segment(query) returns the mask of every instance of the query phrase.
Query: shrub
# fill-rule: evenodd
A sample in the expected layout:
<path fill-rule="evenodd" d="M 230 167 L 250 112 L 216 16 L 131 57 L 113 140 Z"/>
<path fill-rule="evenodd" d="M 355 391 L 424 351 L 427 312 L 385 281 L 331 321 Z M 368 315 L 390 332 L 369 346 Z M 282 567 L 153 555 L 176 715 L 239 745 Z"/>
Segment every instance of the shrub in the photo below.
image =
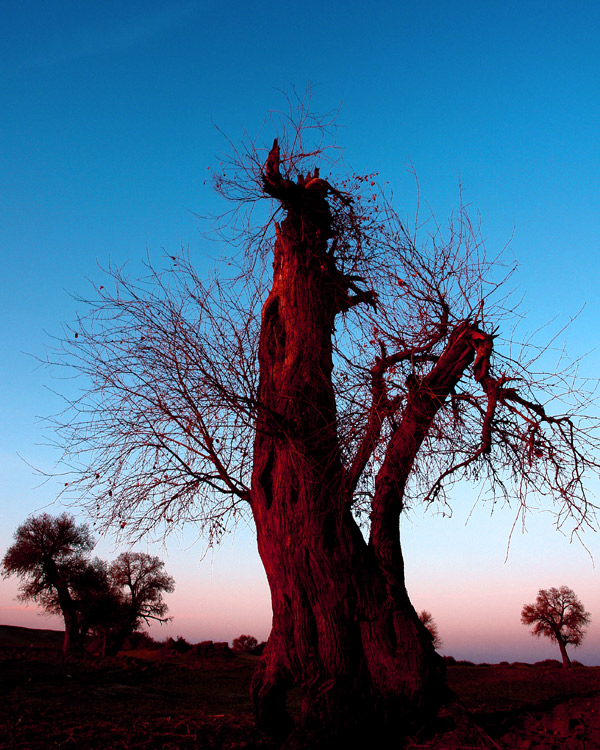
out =
<path fill-rule="evenodd" d="M 126 638 L 124 646 L 124 650 L 156 649 L 160 648 L 160 643 L 153 639 L 147 632 L 141 631 L 136 631 Z"/>
<path fill-rule="evenodd" d="M 187 652 L 193 647 L 183 636 L 179 635 L 176 639 L 170 638 L 168 639 L 166 644 L 168 648 L 178 654 L 182 654 Z"/>
<path fill-rule="evenodd" d="M 250 653 L 258 646 L 258 642 L 256 638 L 250 635 L 246 635 L 242 634 L 238 638 L 234 639 L 232 647 L 234 652 L 241 653 Z"/>
<path fill-rule="evenodd" d="M 562 664 L 560 661 L 553 659 L 545 659 L 534 664 L 534 667 L 557 668 L 562 668 Z"/>

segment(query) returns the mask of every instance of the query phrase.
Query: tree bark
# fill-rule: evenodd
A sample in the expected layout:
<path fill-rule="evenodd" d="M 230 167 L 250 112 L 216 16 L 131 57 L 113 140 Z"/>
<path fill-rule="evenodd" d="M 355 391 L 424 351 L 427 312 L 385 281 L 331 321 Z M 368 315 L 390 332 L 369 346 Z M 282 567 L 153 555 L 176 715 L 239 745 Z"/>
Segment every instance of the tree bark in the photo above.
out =
<path fill-rule="evenodd" d="M 560 651 L 562 660 L 562 665 L 564 669 L 571 669 L 571 661 L 566 649 L 566 645 L 563 639 L 559 634 L 556 639 L 559 646 Z"/>
<path fill-rule="evenodd" d="M 336 407 L 332 379 L 332 334 L 336 315 L 356 302 L 348 296 L 348 281 L 337 269 L 327 242 L 332 237 L 331 214 L 326 196 L 329 186 L 314 173 L 293 183 L 280 177 L 276 143 L 265 168 L 265 190 L 283 204 L 288 215 L 277 229 L 272 288 L 263 308 L 259 352 L 259 405 L 250 500 L 257 529 L 258 548 L 270 584 L 273 612 L 272 631 L 251 688 L 258 722 L 272 734 L 286 736 L 293 725 L 286 709 L 286 691 L 299 685 L 304 693 L 299 720 L 304 732 L 316 731 L 325 743 L 332 734 L 354 739 L 358 746 L 367 734 L 372 742 L 374 727 L 406 734 L 436 714 L 445 693 L 444 665 L 433 647 L 430 634 L 420 622 L 406 592 L 399 534 L 399 519 L 406 480 L 419 447 L 438 408 L 474 356 L 464 330 L 451 338 L 452 356 L 442 356 L 428 382 L 414 388 L 377 480 L 370 541 L 366 543 L 351 514 L 346 471 L 343 467 L 336 428 Z M 370 301 L 366 292 L 360 301 Z"/>
<path fill-rule="evenodd" d="M 66 584 L 54 560 L 48 558 L 44 564 L 48 581 L 55 589 L 57 593 L 58 602 L 62 613 L 65 626 L 65 631 L 63 643 L 63 656 L 75 656 L 80 655 L 83 651 L 83 639 L 80 630 L 79 618 L 76 605 Z"/>
<path fill-rule="evenodd" d="M 63 643 L 63 654 L 66 656 L 75 656 L 80 655 L 83 651 L 83 641 L 80 632 L 77 612 L 74 604 L 67 589 L 63 590 L 57 586 L 58 597 L 62 612 L 65 625 L 65 633 Z"/>

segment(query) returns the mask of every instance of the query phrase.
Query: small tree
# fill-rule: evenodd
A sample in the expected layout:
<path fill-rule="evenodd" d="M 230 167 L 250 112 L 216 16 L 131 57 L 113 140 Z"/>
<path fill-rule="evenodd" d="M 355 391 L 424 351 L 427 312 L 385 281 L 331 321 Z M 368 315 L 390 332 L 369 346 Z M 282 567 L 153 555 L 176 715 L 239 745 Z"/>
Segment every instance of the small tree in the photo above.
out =
<path fill-rule="evenodd" d="M 440 638 L 437 624 L 434 619 L 432 613 L 426 610 L 422 610 L 418 616 L 421 623 L 425 626 L 432 638 L 433 647 L 437 650 L 443 645 L 443 640 Z"/>
<path fill-rule="evenodd" d="M 182 636 L 180 635 L 175 639 L 169 637 L 166 642 L 167 647 L 171 650 L 177 654 L 182 654 L 186 653 L 192 649 L 192 645 Z"/>
<path fill-rule="evenodd" d="M 256 638 L 250 635 L 241 634 L 238 638 L 233 640 L 232 647 L 233 651 L 239 653 L 250 653 L 258 646 L 258 642 Z"/>
<path fill-rule="evenodd" d="M 168 622 L 171 618 L 165 616 L 169 608 L 163 599 L 163 594 L 174 591 L 174 579 L 164 571 L 164 562 L 157 558 L 144 553 L 127 552 L 122 554 L 109 566 L 109 575 L 114 585 L 121 589 L 121 611 L 119 619 L 110 633 L 107 653 L 114 654 L 118 652 L 127 638 L 144 622 L 157 621 L 163 623 Z"/>
<path fill-rule="evenodd" d="M 538 637 L 545 636 L 556 642 L 559 647 L 564 669 L 570 668 L 571 664 L 566 648 L 567 645 L 579 646 L 585 636 L 585 628 L 590 622 L 590 613 L 585 610 L 583 605 L 571 588 L 562 585 L 560 588 L 540 589 L 535 603 L 524 606 L 521 613 L 521 622 L 526 625 L 533 625 L 532 634 Z"/>
<path fill-rule="evenodd" d="M 73 517 L 65 514 L 55 518 L 45 513 L 38 516 L 32 516 L 17 528 L 14 536 L 15 542 L 7 551 L 2 562 L 3 576 L 16 575 L 22 579 L 20 599 L 24 601 L 31 600 L 38 602 L 49 612 L 61 612 L 65 625 L 63 651 L 65 655 L 78 653 L 83 649 L 78 608 L 72 589 L 73 581 L 82 576 L 88 565 L 88 556 L 94 546 L 88 527 L 84 525 L 76 525 Z"/>

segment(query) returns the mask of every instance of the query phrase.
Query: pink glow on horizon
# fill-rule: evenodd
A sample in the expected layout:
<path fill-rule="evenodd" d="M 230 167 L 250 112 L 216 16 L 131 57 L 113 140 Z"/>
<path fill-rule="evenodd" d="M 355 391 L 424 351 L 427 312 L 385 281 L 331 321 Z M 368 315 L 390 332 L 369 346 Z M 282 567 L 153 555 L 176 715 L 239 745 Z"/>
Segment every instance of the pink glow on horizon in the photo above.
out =
<path fill-rule="evenodd" d="M 589 665 L 600 665 L 600 595 L 597 584 L 597 573 L 584 549 L 567 541 L 554 531 L 550 538 L 543 523 L 532 524 L 528 535 L 515 537 L 508 561 L 502 517 L 476 518 L 477 524 L 466 525 L 458 516 L 449 520 L 428 516 L 417 522 L 404 524 L 402 533 L 407 571 L 407 587 L 415 608 L 431 610 L 443 641 L 442 654 L 477 662 L 523 661 L 532 662 L 558 657 L 558 648 L 549 641 L 535 639 L 520 622 L 520 612 L 523 605 L 535 599 L 538 588 L 564 584 L 572 586 L 593 617 L 587 636 L 580 649 L 571 649 L 572 658 Z M 270 594 L 251 530 L 241 531 L 206 556 L 182 539 L 180 548 L 148 547 L 145 551 L 160 555 L 176 582 L 175 592 L 165 596 L 173 622 L 166 625 L 153 624 L 148 631 L 158 641 L 181 635 L 193 643 L 207 640 L 230 642 L 242 633 L 251 634 L 261 641 L 268 637 L 271 624 Z M 37 607 L 16 602 L 18 579 L 0 580 L 0 623 L 43 629 L 63 630 L 61 618 L 41 616 Z M 116 550 L 101 540 L 94 552 L 104 559 L 115 559 Z M 448 540 L 452 540 L 452 551 L 448 551 Z"/>
<path fill-rule="evenodd" d="M 443 642 L 439 653 L 479 663 L 484 662 L 492 663 L 521 661 L 531 663 L 545 659 L 559 659 L 558 647 L 546 639 L 533 638 L 512 611 L 499 617 L 461 623 L 460 619 L 439 608 L 435 616 Z M 249 606 L 240 599 L 240 592 L 223 591 L 219 598 L 214 600 L 205 613 L 196 609 L 194 601 L 182 593 L 179 601 L 175 600 L 176 594 L 172 595 L 169 602 L 174 619 L 167 625 L 152 624 L 148 630 L 154 639 L 160 641 L 181 635 L 192 643 L 208 640 L 230 642 L 242 633 L 252 634 L 260 641 L 267 639 L 270 628 L 270 609 L 267 602 L 261 601 L 260 606 Z M 0 624 L 40 629 L 63 630 L 61 617 L 41 615 L 38 607 L 16 604 L 0 607 Z M 600 637 L 592 621 L 588 636 L 580 648 L 570 650 L 571 658 L 587 665 L 600 665 Z"/>

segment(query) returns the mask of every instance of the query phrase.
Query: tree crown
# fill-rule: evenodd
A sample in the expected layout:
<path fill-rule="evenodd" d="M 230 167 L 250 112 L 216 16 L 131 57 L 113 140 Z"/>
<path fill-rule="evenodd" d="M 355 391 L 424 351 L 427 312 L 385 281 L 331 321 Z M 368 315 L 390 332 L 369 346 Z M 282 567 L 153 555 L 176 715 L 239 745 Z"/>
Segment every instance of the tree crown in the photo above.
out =
<path fill-rule="evenodd" d="M 74 517 L 64 513 L 56 518 L 44 513 L 37 516 L 32 516 L 17 528 L 14 535 L 14 542 L 5 554 L 2 563 L 3 575 L 7 576 L 15 574 L 23 579 L 21 590 L 23 599 L 36 599 L 48 593 L 59 579 L 68 580 L 74 576 L 82 573 L 87 564 L 87 558 L 95 544 L 86 524 L 76 525 Z"/>
<path fill-rule="evenodd" d="M 174 579 L 164 571 L 164 563 L 160 558 L 151 556 L 145 553 L 124 552 L 109 566 L 109 574 L 115 586 L 121 587 L 124 591 L 124 596 L 130 619 L 134 620 L 136 627 L 141 621 L 158 620 L 165 621 L 165 615 L 168 610 L 168 606 L 163 599 L 163 594 L 172 592 L 175 587 Z"/>
<path fill-rule="evenodd" d="M 515 501 L 517 518 L 525 513 L 531 495 L 553 501 L 558 525 L 571 521 L 574 534 L 595 522 L 595 507 L 586 489 L 586 474 L 598 469 L 595 437 L 599 423 L 585 415 L 591 396 L 577 376 L 576 363 L 544 372 L 537 371 L 548 347 L 528 347 L 500 337 L 501 326 L 512 327 L 514 310 L 502 284 L 507 274 L 488 256 L 480 233 L 462 205 L 445 228 L 415 218 L 413 228 L 395 211 L 389 195 L 376 184 L 376 175 L 321 178 L 316 163 L 327 155 L 321 143 L 306 145 L 304 135 L 327 132 L 302 111 L 268 152 L 251 144 L 235 151 L 215 184 L 223 195 L 250 209 L 229 224 L 243 250 L 227 262 L 238 274 L 201 280 L 184 253 L 162 270 L 150 266 L 147 278 L 132 281 L 120 269 L 108 269 L 112 279 L 85 301 L 87 310 L 59 344 L 54 362 L 77 370 L 87 381 L 83 397 L 72 400 L 73 419 L 57 423 L 59 439 L 75 476 L 67 491 L 76 491 L 99 522 L 138 536 L 193 520 L 215 541 L 241 515 L 251 494 L 252 446 L 259 420 L 293 440 L 293 428 L 261 402 L 258 390 L 259 339 L 273 253 L 270 230 L 276 235 L 327 219 L 326 242 L 314 258 L 299 240 L 309 272 L 319 279 L 332 315 L 332 389 L 335 397 L 334 431 L 343 468 L 338 488 L 355 514 L 369 524 L 377 477 L 394 437 L 425 405 L 433 413 L 408 460 L 403 505 L 447 501 L 449 488 L 458 480 L 487 481 L 492 501 Z M 265 224 L 251 229 L 252 213 L 258 200 L 270 200 L 271 212 Z"/>

